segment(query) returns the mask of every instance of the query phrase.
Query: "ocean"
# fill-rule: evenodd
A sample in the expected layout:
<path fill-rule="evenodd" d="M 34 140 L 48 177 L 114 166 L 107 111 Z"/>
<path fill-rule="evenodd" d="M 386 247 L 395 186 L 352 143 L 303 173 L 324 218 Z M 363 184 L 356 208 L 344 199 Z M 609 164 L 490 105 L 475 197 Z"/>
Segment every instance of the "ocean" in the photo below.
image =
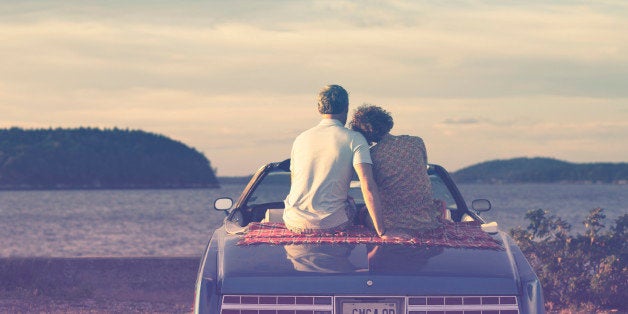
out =
<path fill-rule="evenodd" d="M 71 190 L 49 191 L 0 191 L 0 257 L 117 257 L 200 256 L 213 230 L 219 226 L 226 215 L 213 209 L 213 201 L 219 197 L 226 196 L 237 199 L 244 185 L 240 184 L 225 184 L 218 189 L 135 190 Z M 497 221 L 501 229 L 506 230 L 518 226 L 527 226 L 524 216 L 528 210 L 541 208 L 548 210 L 572 224 L 574 234 L 583 232 L 582 222 L 590 210 L 597 207 L 603 207 L 607 216 L 606 225 L 611 226 L 620 215 L 628 213 L 628 185 L 540 184 L 507 184 L 499 185 L 477 184 L 461 184 L 459 188 L 468 203 L 477 198 L 490 199 L 493 208 L 482 216 L 489 221 Z"/>

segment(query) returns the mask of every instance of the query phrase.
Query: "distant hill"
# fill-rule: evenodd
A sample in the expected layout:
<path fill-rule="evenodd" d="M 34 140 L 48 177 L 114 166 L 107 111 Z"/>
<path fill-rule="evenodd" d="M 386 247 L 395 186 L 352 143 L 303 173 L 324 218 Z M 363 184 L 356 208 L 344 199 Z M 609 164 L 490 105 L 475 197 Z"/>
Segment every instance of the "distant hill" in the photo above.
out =
<path fill-rule="evenodd" d="M 218 187 L 218 183 L 209 161 L 203 154 L 184 144 L 161 135 L 134 130 L 84 128 L 70 129 L 43 129 L 27 130 L 19 128 L 0 129 L 0 189 L 84 189 L 107 188 L 171 188 Z"/>
<path fill-rule="evenodd" d="M 628 163 L 572 163 L 549 158 L 538 158 L 517 158 L 505 160 L 496 160 L 484 162 L 464 168 L 453 173 L 453 178 L 459 183 L 525 183 L 529 182 L 548 183 L 568 182 L 589 183 L 628 183 Z"/>

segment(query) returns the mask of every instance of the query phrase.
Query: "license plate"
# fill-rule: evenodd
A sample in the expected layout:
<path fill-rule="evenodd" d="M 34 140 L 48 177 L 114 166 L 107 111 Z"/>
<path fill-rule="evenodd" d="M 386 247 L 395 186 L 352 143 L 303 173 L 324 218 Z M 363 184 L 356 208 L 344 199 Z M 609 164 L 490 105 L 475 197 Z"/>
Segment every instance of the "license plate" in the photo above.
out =
<path fill-rule="evenodd" d="M 371 303 L 351 302 L 347 302 L 342 304 L 342 313 L 345 314 L 401 314 L 397 312 L 397 303 Z"/>

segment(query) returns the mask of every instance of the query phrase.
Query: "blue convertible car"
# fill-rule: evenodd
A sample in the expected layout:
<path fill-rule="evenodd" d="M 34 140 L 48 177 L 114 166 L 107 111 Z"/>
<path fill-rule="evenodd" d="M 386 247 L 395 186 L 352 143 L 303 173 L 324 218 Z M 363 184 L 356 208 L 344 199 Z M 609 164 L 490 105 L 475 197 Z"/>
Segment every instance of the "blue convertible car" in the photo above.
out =
<path fill-rule="evenodd" d="M 478 213 L 491 209 L 488 200 L 474 200 L 470 209 L 445 169 L 431 164 L 428 169 L 435 198 L 442 200 L 446 208 L 442 228 L 427 234 L 419 234 L 410 238 L 380 239 L 364 226 L 356 225 L 345 232 L 323 235 L 297 235 L 284 228 L 281 219 L 284 199 L 290 187 L 289 160 L 264 166 L 254 175 L 235 204 L 228 197 L 216 200 L 215 207 L 228 213 L 223 225 L 213 233 L 202 259 L 196 283 L 194 313 L 231 314 L 397 314 L 439 313 L 544 313 L 542 292 L 538 278 L 520 250 L 509 236 L 483 220 Z M 351 194 L 358 204 L 362 201 L 358 182 L 354 182 Z"/>

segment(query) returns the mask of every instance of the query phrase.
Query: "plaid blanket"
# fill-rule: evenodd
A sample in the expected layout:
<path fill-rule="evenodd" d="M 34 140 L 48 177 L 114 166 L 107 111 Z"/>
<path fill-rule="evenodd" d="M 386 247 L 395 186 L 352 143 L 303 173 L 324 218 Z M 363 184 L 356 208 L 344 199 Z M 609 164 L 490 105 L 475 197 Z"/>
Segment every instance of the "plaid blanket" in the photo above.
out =
<path fill-rule="evenodd" d="M 283 223 L 252 223 L 248 226 L 248 230 L 237 245 L 272 244 L 278 245 L 291 244 L 338 244 L 342 243 L 353 244 L 393 244 L 432 247 L 445 247 L 491 249 L 503 250 L 501 244 L 481 229 L 480 224 L 476 222 L 457 222 L 443 221 L 441 226 L 433 230 L 414 234 L 409 237 L 396 237 L 384 239 L 380 238 L 372 231 L 362 225 L 350 226 L 344 231 L 332 233 L 300 234 L 294 233 L 287 229 Z"/>

